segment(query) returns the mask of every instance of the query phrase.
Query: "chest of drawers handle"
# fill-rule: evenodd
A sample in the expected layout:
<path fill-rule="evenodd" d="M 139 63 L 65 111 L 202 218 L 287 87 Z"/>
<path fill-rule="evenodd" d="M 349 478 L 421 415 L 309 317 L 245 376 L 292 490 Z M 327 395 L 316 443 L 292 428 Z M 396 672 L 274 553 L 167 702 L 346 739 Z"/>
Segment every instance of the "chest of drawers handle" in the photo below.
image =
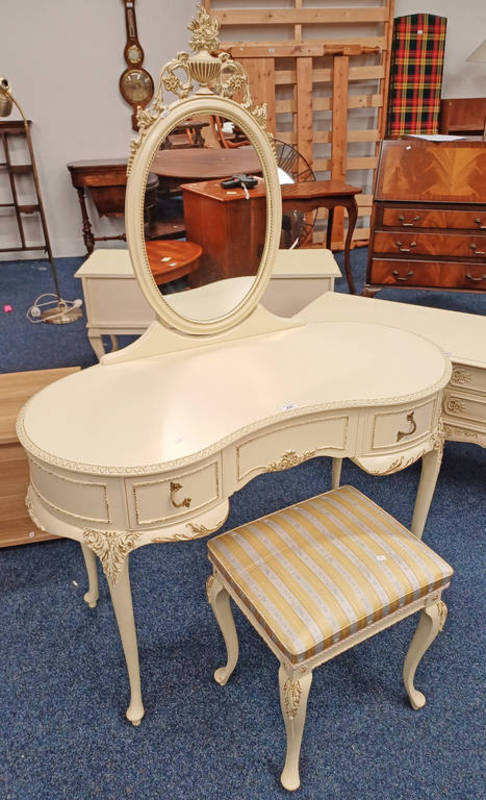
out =
<path fill-rule="evenodd" d="M 469 273 L 466 273 L 466 278 L 472 281 L 478 282 L 486 280 L 486 274 L 477 277 L 473 276 Z"/>
<path fill-rule="evenodd" d="M 410 425 L 410 429 L 407 431 L 398 431 L 396 441 L 400 441 L 403 437 L 411 435 L 415 432 L 417 428 L 417 424 L 414 419 L 414 411 L 407 413 L 406 418 Z"/>
<path fill-rule="evenodd" d="M 486 225 L 482 225 L 481 223 L 481 219 L 479 218 L 475 218 L 474 221 L 474 223 L 478 225 L 478 227 L 482 230 L 486 230 Z"/>
<path fill-rule="evenodd" d="M 176 482 L 170 482 L 170 499 L 173 506 L 177 508 L 184 507 L 189 507 L 193 498 L 185 497 L 181 502 L 177 502 L 175 498 L 175 493 L 181 489 L 182 485 Z"/>
<path fill-rule="evenodd" d="M 413 227 L 416 223 L 420 221 L 420 216 L 418 215 L 414 216 L 411 222 L 405 222 L 405 216 L 400 214 L 398 218 L 402 227 Z M 479 220 L 475 220 L 475 222 L 480 222 Z"/>
<path fill-rule="evenodd" d="M 412 251 L 412 249 L 416 247 L 416 242 L 414 241 L 411 242 L 409 247 L 404 246 L 402 242 L 401 241 L 397 241 L 393 243 L 396 245 L 400 252 L 403 252 L 408 253 Z"/>
<path fill-rule="evenodd" d="M 402 281 L 406 281 L 414 275 L 414 272 L 411 270 L 408 271 L 407 275 L 401 277 L 397 270 L 393 270 L 392 274 L 396 279 L 397 280 Z"/>
<path fill-rule="evenodd" d="M 470 248 L 476 256 L 477 255 L 486 255 L 486 251 L 484 250 L 478 250 L 477 247 L 478 247 L 477 244 L 473 243 L 471 245 L 470 243 Z"/>

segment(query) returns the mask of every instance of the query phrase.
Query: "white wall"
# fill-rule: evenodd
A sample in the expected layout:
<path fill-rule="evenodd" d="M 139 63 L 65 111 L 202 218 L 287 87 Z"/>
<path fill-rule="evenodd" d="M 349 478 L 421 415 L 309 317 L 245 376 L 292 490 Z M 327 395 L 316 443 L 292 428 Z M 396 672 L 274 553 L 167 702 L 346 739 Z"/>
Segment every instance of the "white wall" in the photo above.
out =
<path fill-rule="evenodd" d="M 125 28 L 123 6 L 119 0 L 16 0 L 2 8 L 2 43 L 0 59 L 0 74 L 7 76 L 28 117 L 33 120 L 33 137 L 43 196 L 54 253 L 58 256 L 81 255 L 85 250 L 80 231 L 80 216 L 77 195 L 71 184 L 66 164 L 76 160 L 126 157 L 133 133 L 131 129 L 131 110 L 118 93 L 118 79 L 125 66 L 122 53 L 125 42 Z M 486 0 L 429 0 L 415 4 L 407 0 L 396 0 L 396 16 L 423 10 L 448 16 L 448 28 L 443 96 L 486 96 L 486 66 L 465 63 L 465 58 L 486 36 Z M 186 26 L 194 14 L 195 0 L 139 0 L 136 6 L 139 38 L 145 51 L 145 66 L 156 80 L 162 64 L 181 50 L 187 49 L 189 36 Z M 105 233 L 119 229 L 118 223 L 104 220 L 102 226 Z M 0 227 L 0 237 L 5 232 L 3 223 Z"/>
<path fill-rule="evenodd" d="M 16 0 L 3 5 L 1 22 L 2 42 L 0 53 L 0 73 L 9 79 L 14 96 L 19 100 L 27 117 L 33 121 L 32 135 L 52 246 L 56 256 L 81 255 L 85 250 L 81 235 L 81 220 L 77 194 L 72 185 L 66 165 L 70 161 L 127 157 L 131 138 L 135 135 L 131 127 L 131 107 L 123 101 L 118 88 L 119 77 L 126 66 L 123 57 L 123 49 L 126 41 L 124 11 L 121 0 Z M 139 38 L 145 51 L 144 65 L 156 80 L 163 63 L 187 46 L 189 34 L 185 27 L 194 14 L 195 0 L 140 0 L 136 7 Z M 120 228 L 116 221 L 103 220 L 104 232 Z M 1 225 L 0 234 L 6 235 L 5 225 Z"/>

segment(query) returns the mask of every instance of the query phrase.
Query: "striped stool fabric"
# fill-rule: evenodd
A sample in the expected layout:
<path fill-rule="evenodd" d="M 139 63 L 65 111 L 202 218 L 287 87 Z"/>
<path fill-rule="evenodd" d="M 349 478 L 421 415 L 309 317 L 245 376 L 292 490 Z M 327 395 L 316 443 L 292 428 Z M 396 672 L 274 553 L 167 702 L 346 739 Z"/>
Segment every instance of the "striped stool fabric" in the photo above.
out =
<path fill-rule="evenodd" d="M 402 607 L 449 584 L 453 571 L 447 563 L 391 516 L 353 487 L 345 486 L 282 510 L 214 538 L 208 544 L 209 559 L 229 584 L 242 603 L 257 620 L 291 664 L 298 664 Z"/>

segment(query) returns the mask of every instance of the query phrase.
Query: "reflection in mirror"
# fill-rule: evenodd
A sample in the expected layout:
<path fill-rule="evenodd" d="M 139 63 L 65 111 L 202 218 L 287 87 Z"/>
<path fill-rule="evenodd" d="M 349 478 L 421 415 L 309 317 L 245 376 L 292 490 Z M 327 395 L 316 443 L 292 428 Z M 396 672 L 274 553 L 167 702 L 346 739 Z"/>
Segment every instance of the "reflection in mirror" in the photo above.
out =
<path fill-rule="evenodd" d="M 256 152 L 246 135 L 230 118 L 202 113 L 180 121 L 160 143 L 152 160 L 145 190 L 145 247 L 152 276 L 165 301 L 181 316 L 199 322 L 213 320 L 228 314 L 236 308 L 250 291 L 258 272 L 266 235 L 266 197 L 261 165 Z"/>

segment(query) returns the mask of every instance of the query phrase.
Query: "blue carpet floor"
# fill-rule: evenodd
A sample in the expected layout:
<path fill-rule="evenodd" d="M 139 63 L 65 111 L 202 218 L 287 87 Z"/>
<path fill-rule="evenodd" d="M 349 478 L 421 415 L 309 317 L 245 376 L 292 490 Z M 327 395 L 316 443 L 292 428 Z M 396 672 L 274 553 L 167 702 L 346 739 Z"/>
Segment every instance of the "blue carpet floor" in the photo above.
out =
<path fill-rule="evenodd" d="M 205 541 L 139 549 L 131 556 L 131 573 L 139 641 L 146 716 L 138 730 L 124 720 L 128 691 L 123 657 L 104 579 L 98 608 L 91 612 L 81 598 L 87 586 L 79 545 L 67 540 L 0 550 L 1 645 L 0 650 L 0 799 L 5 800 L 274 800 L 291 796 L 279 786 L 285 740 L 278 699 L 277 661 L 239 612 L 235 613 L 241 647 L 240 664 L 224 689 L 213 682 L 212 671 L 224 661 L 224 647 L 206 600 L 204 586 L 208 570 Z M 316 670 L 309 700 L 301 763 L 302 789 L 295 795 L 303 800 L 478 800 L 485 798 L 485 596 L 484 587 L 486 451 L 474 446 L 448 443 L 424 539 L 455 567 L 455 578 L 445 597 L 449 610 L 447 625 L 424 658 L 415 681 L 429 699 L 424 709 L 414 713 L 408 704 L 401 680 L 402 663 L 415 622 L 408 619 Z M 39 293 L 51 289 L 48 273 L 39 270 L 40 262 L 0 265 L 0 361 L 2 371 L 95 363 L 82 321 L 68 326 L 31 326 L 24 318 L 26 307 Z M 233 497 L 225 529 L 330 488 L 330 466 L 326 459 L 315 459 L 287 472 L 260 476 Z M 346 461 L 342 480 L 352 483 L 408 525 L 418 478 L 418 464 L 391 477 L 371 478 Z M 483 296 L 393 292 L 394 298 L 484 313 Z M 80 296 L 80 285 L 71 275 L 81 260 L 58 261 L 62 295 L 70 298 Z M 359 286 L 363 279 L 364 250 L 353 253 Z M 4 303 L 12 304 L 14 312 L 2 312 Z"/>

